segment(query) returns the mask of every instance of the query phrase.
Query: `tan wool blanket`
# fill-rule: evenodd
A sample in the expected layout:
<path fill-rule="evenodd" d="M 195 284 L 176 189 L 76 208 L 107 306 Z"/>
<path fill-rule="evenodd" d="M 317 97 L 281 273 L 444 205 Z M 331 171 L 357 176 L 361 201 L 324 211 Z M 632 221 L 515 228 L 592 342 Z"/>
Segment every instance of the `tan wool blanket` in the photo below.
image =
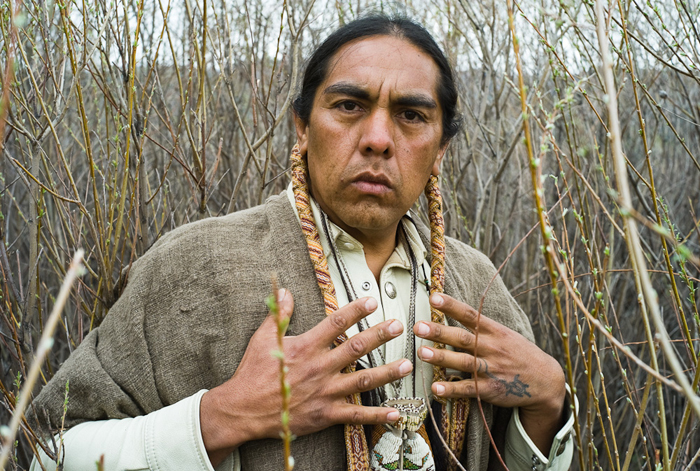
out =
<path fill-rule="evenodd" d="M 33 402 L 38 413 L 46 412 L 52 429 L 58 429 L 62 417 L 66 381 L 70 380 L 66 426 L 71 427 L 82 422 L 144 415 L 174 403 L 204 388 L 214 388 L 229 379 L 236 370 L 250 338 L 268 313 L 264 300 L 271 291 L 270 274 L 276 272 L 281 287 L 289 289 L 294 296 L 295 306 L 288 335 L 298 335 L 310 329 L 324 318 L 324 306 L 299 224 L 286 195 L 282 193 L 269 199 L 263 205 L 223 217 L 207 219 L 180 227 L 163 237 L 132 266 L 126 286 L 102 324 L 88 335 Z M 458 241 L 447 238 L 445 292 L 477 308 L 483 292 L 496 271 L 486 256 Z M 299 437 L 291 444 L 297 471 L 346 470 L 343 426 L 338 425 L 314 434 Z M 533 335 L 527 318 L 498 277 L 491 286 L 485 299 L 482 313 L 533 340 Z M 486 469 L 489 461 L 489 442 L 477 404 L 472 401 L 465 447 L 464 466 L 471 471 Z M 242 470 L 284 470 L 281 440 L 262 440 L 247 443 L 240 448 Z M 485 417 L 497 441 L 502 441 L 510 411 L 483 403 Z M 429 247 L 429 229 L 417 222 L 425 245 Z"/>

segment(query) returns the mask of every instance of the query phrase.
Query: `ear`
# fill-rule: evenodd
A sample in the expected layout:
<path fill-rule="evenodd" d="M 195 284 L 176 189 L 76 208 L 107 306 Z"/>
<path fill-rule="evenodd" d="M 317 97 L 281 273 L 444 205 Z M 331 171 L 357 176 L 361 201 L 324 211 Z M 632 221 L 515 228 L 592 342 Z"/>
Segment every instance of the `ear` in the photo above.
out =
<path fill-rule="evenodd" d="M 297 143 L 298 143 L 301 155 L 305 155 L 307 151 L 308 147 L 308 124 L 301 119 L 296 113 L 293 113 L 294 118 L 294 122 L 297 136 Z"/>
<path fill-rule="evenodd" d="M 435 176 L 439 176 L 441 168 L 441 163 L 446 152 L 449 142 L 443 145 L 439 150 L 438 154 L 431 170 L 431 174 Z"/>

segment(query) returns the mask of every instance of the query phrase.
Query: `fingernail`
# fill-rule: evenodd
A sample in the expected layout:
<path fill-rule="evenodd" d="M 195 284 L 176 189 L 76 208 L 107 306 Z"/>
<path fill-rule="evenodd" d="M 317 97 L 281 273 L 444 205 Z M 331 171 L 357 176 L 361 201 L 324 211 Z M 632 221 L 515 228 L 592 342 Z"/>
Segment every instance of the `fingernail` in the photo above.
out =
<path fill-rule="evenodd" d="M 431 359 L 434 355 L 434 352 L 430 349 L 426 347 L 424 347 L 419 350 L 419 352 L 421 359 L 427 360 Z"/>
<path fill-rule="evenodd" d="M 280 303 L 284 300 L 285 296 L 286 296 L 287 290 L 283 288 L 282 288 L 278 290 L 277 297 L 277 302 Z"/>
<path fill-rule="evenodd" d="M 444 301 L 443 297 L 439 294 L 435 293 L 430 297 L 430 301 L 433 306 L 438 307 L 443 305 Z"/>
<path fill-rule="evenodd" d="M 395 320 L 390 323 L 390 324 L 388 328 L 389 333 L 392 335 L 396 335 L 400 334 L 403 330 L 403 327 L 400 321 L 396 320 Z"/>
<path fill-rule="evenodd" d="M 365 300 L 365 305 L 366 309 L 370 311 L 374 311 L 377 307 L 378 305 L 376 300 L 372 297 L 368 297 L 366 301 Z"/>
<path fill-rule="evenodd" d="M 429 334 L 430 330 L 429 326 L 425 323 L 424 322 L 420 322 L 416 324 L 417 328 L 418 335 L 423 336 L 425 336 Z"/>
<path fill-rule="evenodd" d="M 398 411 L 392 411 L 387 414 L 387 420 L 393 422 L 397 420 L 398 420 L 400 415 Z"/>
<path fill-rule="evenodd" d="M 412 370 L 412 365 L 410 361 L 406 360 L 402 362 L 399 368 L 399 372 L 403 375 L 405 375 L 411 372 Z"/>
<path fill-rule="evenodd" d="M 445 388 L 443 385 L 439 384 L 435 384 L 435 393 L 438 395 L 443 395 L 445 392 Z"/>

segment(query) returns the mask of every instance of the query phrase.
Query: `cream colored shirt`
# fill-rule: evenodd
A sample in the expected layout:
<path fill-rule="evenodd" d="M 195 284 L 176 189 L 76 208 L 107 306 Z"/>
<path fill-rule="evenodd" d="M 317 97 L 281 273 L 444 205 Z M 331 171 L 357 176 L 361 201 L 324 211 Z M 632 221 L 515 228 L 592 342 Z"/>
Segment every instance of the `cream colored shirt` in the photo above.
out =
<path fill-rule="evenodd" d="M 64 471 L 92 470 L 102 454 L 105 458 L 105 471 L 120 470 L 169 470 L 214 471 L 204 447 L 199 420 L 200 397 L 207 391 L 203 390 L 177 403 L 141 417 L 90 422 L 73 427 L 63 435 L 65 454 Z M 430 309 L 425 281 L 430 272 L 426 259 L 427 252 L 413 224 L 404 224 L 406 238 L 400 237 L 396 248 L 381 271 L 378 283 L 366 263 L 362 244 L 328 220 L 330 234 L 339 254 L 338 261 L 333 257 L 327 236 L 323 230 L 320 211 L 314 202 L 312 207 L 324 251 L 326 255 L 339 306 L 349 303 L 341 274 L 342 270 L 350 284 L 350 294 L 358 297 L 371 296 L 378 300 L 378 309 L 366 318 L 370 327 L 391 318 L 398 319 L 406 326 L 409 315 L 409 295 L 411 288 L 410 258 L 407 243 L 412 250 L 417 263 L 418 275 L 415 304 L 415 321 L 430 321 Z M 536 447 L 523 428 L 516 408 L 508 425 L 504 458 L 506 464 L 511 471 L 563 471 L 568 469 L 573 455 L 573 441 L 570 435 L 574 420 L 573 412 L 564 427 L 557 433 L 547 457 Z M 400 384 L 400 392 L 389 386 L 387 393 L 391 396 L 429 396 L 432 379 L 432 366 L 415 358 L 414 371 Z M 410 329 L 405 328 L 400 336 L 386 343 L 381 350 L 383 359 L 387 363 L 404 358 L 407 335 L 413 335 Z M 215 471 L 240 471 L 238 452 L 236 451 L 217 467 Z M 42 462 L 48 471 L 57 467 L 41 453 Z M 416 337 L 415 349 L 430 343 Z M 347 331 L 348 337 L 358 333 L 357 325 Z M 295 205 L 290 184 L 288 191 L 290 203 Z M 41 469 L 35 460 L 30 469 L 36 471 Z M 359 361 L 368 367 L 368 358 Z"/>

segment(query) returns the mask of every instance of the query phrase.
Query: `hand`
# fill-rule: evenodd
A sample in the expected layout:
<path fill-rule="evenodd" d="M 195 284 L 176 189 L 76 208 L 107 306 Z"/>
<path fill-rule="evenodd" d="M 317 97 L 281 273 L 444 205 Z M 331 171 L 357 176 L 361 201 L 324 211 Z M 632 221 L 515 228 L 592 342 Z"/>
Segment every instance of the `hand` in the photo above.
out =
<path fill-rule="evenodd" d="M 377 301 L 373 298 L 361 298 L 345 306 L 326 318 L 312 329 L 302 335 L 285 337 L 283 346 L 286 365 L 289 370 L 287 378 L 291 388 L 290 411 L 290 427 L 293 433 L 299 436 L 312 433 L 336 424 L 375 424 L 395 422 L 399 417 L 398 410 L 381 407 L 367 407 L 348 404 L 345 398 L 353 393 L 368 391 L 408 375 L 414 367 L 409 360 L 398 360 L 389 364 L 342 375 L 341 370 L 379 346 L 396 337 L 404 330 L 400 321 L 389 320 L 357 334 L 336 348 L 331 348 L 336 337 L 377 308 Z M 278 438 L 281 430 L 281 402 L 278 360 L 270 353 L 275 349 L 277 325 L 269 315 L 251 338 L 240 364 L 231 379 L 203 395 L 200 408 L 200 418 L 203 440 L 212 464 L 216 466 L 237 447 L 248 441 L 265 438 Z M 278 303 L 281 316 L 291 316 L 293 309 L 292 295 L 287 290 L 279 290 Z"/>
<path fill-rule="evenodd" d="M 562 416 L 566 391 L 564 373 L 558 362 L 520 334 L 484 316 L 480 316 L 475 309 L 446 295 L 435 294 L 429 299 L 432 305 L 470 330 L 433 323 L 419 322 L 414 327 L 414 332 L 418 337 L 452 346 L 458 351 L 423 347 L 417 352 L 420 359 L 432 364 L 473 374 L 471 378 L 453 382 L 437 382 L 432 385 L 433 394 L 447 398 L 466 397 L 472 398 L 478 395 L 482 399 L 500 407 L 518 407 L 522 424 L 533 442 L 546 454 L 556 433 L 562 424 Z M 478 327 L 478 341 L 475 333 Z"/>

